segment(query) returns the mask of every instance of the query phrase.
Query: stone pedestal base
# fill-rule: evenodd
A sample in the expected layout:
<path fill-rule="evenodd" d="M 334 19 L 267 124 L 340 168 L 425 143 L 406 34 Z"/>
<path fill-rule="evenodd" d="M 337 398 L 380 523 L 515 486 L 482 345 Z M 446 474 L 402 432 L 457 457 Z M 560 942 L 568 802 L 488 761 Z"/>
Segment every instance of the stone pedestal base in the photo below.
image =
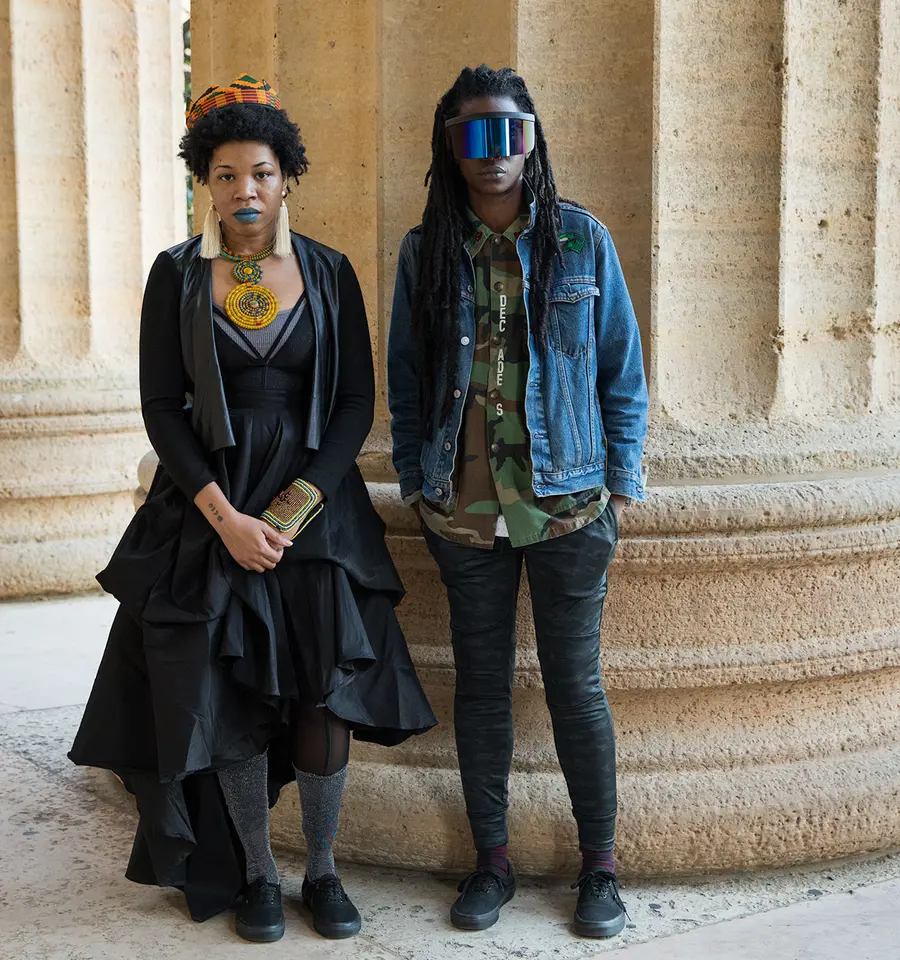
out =
<path fill-rule="evenodd" d="M 132 496 L 136 463 L 146 449 L 147 441 L 138 407 L 137 392 L 130 383 L 128 389 L 101 391 L 75 383 L 50 386 L 38 393 L 32 383 L 24 393 L 2 392 L 0 399 L 0 598 L 72 593 L 96 589 L 95 575 L 105 564 L 133 514 Z"/>
<path fill-rule="evenodd" d="M 604 672 L 617 726 L 620 784 L 619 859 L 630 875 L 672 874 L 783 865 L 887 849 L 900 841 L 900 476 L 875 475 L 839 480 L 656 487 L 651 501 L 628 515 L 611 581 L 604 631 Z M 394 486 L 386 483 L 369 486 L 390 528 L 389 544 L 409 593 L 401 609 L 404 628 L 441 725 L 429 734 L 390 750 L 356 743 L 339 845 L 341 854 L 361 862 L 458 869 L 471 864 L 471 846 L 455 761 L 452 727 L 453 672 L 444 595 L 437 572 Z M 515 697 L 516 745 L 510 809 L 511 852 L 523 872 L 574 871 L 578 848 L 565 785 L 558 768 L 528 619 L 526 590 L 523 597 Z M 291 800 L 274 811 L 274 840 L 293 846 L 301 842 L 295 807 Z"/>

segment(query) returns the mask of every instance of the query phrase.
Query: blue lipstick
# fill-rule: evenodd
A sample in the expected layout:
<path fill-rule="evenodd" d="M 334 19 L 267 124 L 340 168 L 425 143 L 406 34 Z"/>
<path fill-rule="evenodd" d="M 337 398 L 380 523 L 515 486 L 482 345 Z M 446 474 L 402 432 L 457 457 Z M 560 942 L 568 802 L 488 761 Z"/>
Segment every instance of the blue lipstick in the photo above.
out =
<path fill-rule="evenodd" d="M 242 208 L 232 213 L 235 219 L 242 223 L 253 223 L 260 217 L 260 211 L 253 208 Z"/>

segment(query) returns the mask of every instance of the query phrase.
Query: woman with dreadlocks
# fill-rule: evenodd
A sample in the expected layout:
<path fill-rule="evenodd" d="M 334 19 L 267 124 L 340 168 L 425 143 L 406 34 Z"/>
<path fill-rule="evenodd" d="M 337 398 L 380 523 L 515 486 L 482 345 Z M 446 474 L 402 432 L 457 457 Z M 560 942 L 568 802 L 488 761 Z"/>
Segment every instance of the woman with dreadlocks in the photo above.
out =
<path fill-rule="evenodd" d="M 618 540 L 619 513 L 626 502 L 645 498 L 641 462 L 647 422 L 647 398 L 638 326 L 608 229 L 583 208 L 558 197 L 546 141 L 525 82 L 510 69 L 465 69 L 435 109 L 428 197 L 422 223 L 404 238 L 399 257 L 388 356 L 394 459 L 404 500 L 419 512 L 423 533 L 447 589 L 456 669 L 455 730 L 463 791 L 477 855 L 475 870 L 462 882 L 450 919 L 460 929 L 479 930 L 493 925 L 517 886 L 507 854 L 508 779 L 513 749 L 511 692 L 515 655 L 515 614 L 522 562 L 528 570 L 537 646 L 560 764 L 568 787 L 582 855 L 574 929 L 583 936 L 606 937 L 619 933 L 626 923 L 612 855 L 617 807 L 614 732 L 599 669 L 599 634 L 609 566 Z"/>

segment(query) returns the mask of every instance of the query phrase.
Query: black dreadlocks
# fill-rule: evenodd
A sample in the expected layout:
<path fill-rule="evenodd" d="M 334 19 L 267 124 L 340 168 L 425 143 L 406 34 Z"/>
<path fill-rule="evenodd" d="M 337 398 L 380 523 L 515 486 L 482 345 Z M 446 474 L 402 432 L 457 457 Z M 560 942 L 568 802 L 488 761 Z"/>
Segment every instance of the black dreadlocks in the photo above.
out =
<path fill-rule="evenodd" d="M 412 327 L 418 343 L 420 359 L 420 397 L 426 422 L 444 424 L 452 408 L 452 392 L 459 376 L 459 348 L 455 331 L 460 299 L 460 262 L 464 242 L 471 236 L 472 226 L 466 215 L 467 188 L 445 136 L 445 121 L 458 115 L 463 104 L 478 97 L 512 98 L 522 112 L 537 114 L 524 80 L 508 67 L 495 71 L 483 65 L 476 69 L 466 68 L 436 106 L 432 137 L 432 162 L 424 183 L 430 188 L 423 217 L 419 275 L 412 316 Z M 535 119 L 535 148 L 525 164 L 524 173 L 536 197 L 535 219 L 532 228 L 532 251 L 530 275 L 530 315 L 538 342 L 544 345 L 548 307 L 547 293 L 555 257 L 561 260 L 559 200 L 540 119 Z M 444 365 L 448 375 L 448 389 L 443 397 L 436 397 L 436 370 Z"/>

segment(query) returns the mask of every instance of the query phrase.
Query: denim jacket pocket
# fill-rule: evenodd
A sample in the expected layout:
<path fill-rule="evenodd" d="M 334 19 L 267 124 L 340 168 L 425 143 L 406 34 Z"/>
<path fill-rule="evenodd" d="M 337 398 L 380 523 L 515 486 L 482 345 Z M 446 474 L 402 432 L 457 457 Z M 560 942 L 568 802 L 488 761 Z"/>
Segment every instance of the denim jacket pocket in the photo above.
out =
<path fill-rule="evenodd" d="M 594 297 L 599 295 L 599 288 L 593 283 L 570 281 L 556 284 L 551 288 L 549 296 L 549 325 L 550 343 L 558 351 L 572 358 L 582 357 L 587 351 L 592 335 Z"/>

